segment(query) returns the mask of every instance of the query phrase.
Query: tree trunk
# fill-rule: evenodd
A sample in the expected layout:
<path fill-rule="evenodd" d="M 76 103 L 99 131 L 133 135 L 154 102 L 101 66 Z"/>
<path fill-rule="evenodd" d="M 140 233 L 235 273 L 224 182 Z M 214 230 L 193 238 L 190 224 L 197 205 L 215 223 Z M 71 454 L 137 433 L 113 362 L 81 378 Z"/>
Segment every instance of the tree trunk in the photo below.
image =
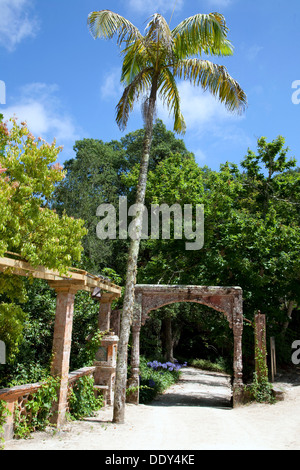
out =
<path fill-rule="evenodd" d="M 172 318 L 170 317 L 166 317 L 163 321 L 164 334 L 165 348 L 165 357 L 166 361 L 174 362 L 173 347 L 174 343 L 172 335 Z"/>
<path fill-rule="evenodd" d="M 136 196 L 136 204 L 140 205 L 135 222 L 136 230 L 136 236 L 131 239 L 127 264 L 127 268 L 123 307 L 121 320 L 117 362 L 114 403 L 113 418 L 113 422 L 123 424 L 125 419 L 126 388 L 127 378 L 127 367 L 128 345 L 133 310 L 137 268 L 137 264 L 141 237 L 143 216 L 142 206 L 144 205 L 146 190 L 148 169 L 153 129 L 154 112 L 155 108 L 157 89 L 157 78 L 154 77 L 150 96 L 145 115 L 145 130 L 143 152 L 140 167 L 139 179 Z"/>
<path fill-rule="evenodd" d="M 292 318 L 292 315 L 294 308 L 297 308 L 297 306 L 296 302 L 293 301 L 289 301 L 287 309 L 287 315 L 288 319 L 284 324 L 282 329 L 281 336 L 284 337 L 286 333 L 286 331 Z"/>

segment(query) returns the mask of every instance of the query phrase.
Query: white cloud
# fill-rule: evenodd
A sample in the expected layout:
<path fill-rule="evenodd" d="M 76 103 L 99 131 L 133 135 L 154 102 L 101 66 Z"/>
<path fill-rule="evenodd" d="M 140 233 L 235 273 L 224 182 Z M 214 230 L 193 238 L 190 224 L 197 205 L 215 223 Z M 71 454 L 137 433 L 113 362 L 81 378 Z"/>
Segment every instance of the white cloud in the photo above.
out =
<path fill-rule="evenodd" d="M 101 97 L 101 98 L 105 100 L 114 99 L 114 100 L 121 97 L 123 91 L 123 87 L 120 83 L 121 72 L 119 68 L 114 68 L 108 73 L 106 75 L 100 89 Z"/>
<path fill-rule="evenodd" d="M 48 85 L 44 83 L 33 83 L 22 87 L 19 98 L 15 100 L 15 103 L 2 111 L 3 115 L 6 120 L 14 116 L 20 121 L 26 121 L 30 130 L 35 137 L 40 137 L 51 143 L 55 137 L 58 145 L 63 145 L 68 147 L 73 145 L 76 139 L 80 138 L 80 131 L 76 125 L 72 117 L 64 110 L 61 102 L 57 95 L 58 89 L 58 85 Z"/>
<path fill-rule="evenodd" d="M 254 61 L 262 50 L 263 50 L 263 47 L 258 45 L 253 45 L 249 47 L 243 46 L 241 48 L 243 51 L 246 58 L 250 61 Z"/>
<path fill-rule="evenodd" d="M 150 15 L 155 13 L 159 13 L 163 15 L 168 13 L 172 13 L 176 1 L 176 10 L 177 12 L 181 10 L 183 6 L 183 0 L 167 0 L 169 1 L 163 0 L 126 0 L 126 5 L 132 10 L 136 13 L 141 14 L 148 14 Z"/>
<path fill-rule="evenodd" d="M 39 28 L 37 18 L 30 11 L 32 7 L 32 0 L 0 0 L 0 45 L 4 46 L 8 51 L 13 51 L 20 42 L 26 38 L 35 36 Z"/>

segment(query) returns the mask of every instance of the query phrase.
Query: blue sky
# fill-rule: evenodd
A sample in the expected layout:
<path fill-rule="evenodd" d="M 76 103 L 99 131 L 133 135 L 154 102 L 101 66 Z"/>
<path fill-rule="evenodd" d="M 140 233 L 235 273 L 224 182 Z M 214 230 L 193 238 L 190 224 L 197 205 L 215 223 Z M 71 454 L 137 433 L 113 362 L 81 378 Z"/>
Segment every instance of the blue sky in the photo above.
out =
<path fill-rule="evenodd" d="M 93 138 L 109 141 L 120 138 L 127 133 L 143 126 L 139 104 L 131 117 L 126 131 L 121 133 L 115 122 L 115 108 L 122 91 L 119 84 L 121 60 L 115 41 L 94 40 L 87 30 L 87 16 L 91 11 L 109 9 L 123 15 L 143 31 L 150 15 L 156 12 L 163 14 L 169 20 L 176 0 L 0 0 L 0 80 L 6 84 L 6 99 L 0 103 L 0 111 L 8 118 L 14 114 L 21 120 L 27 120 L 31 133 L 51 142 L 55 136 L 58 145 L 63 145 L 64 149 L 58 158 L 61 163 L 74 156 L 73 147 L 76 139 Z M 299 0 L 178 0 L 170 27 L 174 27 L 183 19 L 194 14 L 217 11 L 223 14 L 230 30 L 229 37 L 235 48 L 234 56 L 225 58 L 215 57 L 213 61 L 226 66 L 229 72 L 240 84 L 248 96 L 249 105 L 243 116 L 231 115 L 212 97 L 187 83 L 179 83 L 182 102 L 182 109 L 187 125 L 187 132 L 183 138 L 188 149 L 194 153 L 198 163 L 217 170 L 221 164 L 227 161 L 239 163 L 249 148 L 255 151 L 257 139 L 263 135 L 270 141 L 283 134 L 290 149 L 290 156 L 295 156 L 300 162 L 300 104 L 296 104 L 300 97 L 300 69 L 299 65 L 300 21 Z M 172 130 L 172 121 L 165 110 L 159 104 L 157 116 L 163 119 L 168 128 Z"/>

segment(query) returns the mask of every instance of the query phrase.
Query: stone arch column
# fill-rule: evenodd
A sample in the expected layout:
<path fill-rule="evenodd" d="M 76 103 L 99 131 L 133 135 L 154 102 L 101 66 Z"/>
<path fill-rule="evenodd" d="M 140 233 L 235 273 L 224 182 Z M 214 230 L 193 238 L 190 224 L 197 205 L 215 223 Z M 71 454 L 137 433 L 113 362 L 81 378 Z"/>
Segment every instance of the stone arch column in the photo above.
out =
<path fill-rule="evenodd" d="M 242 343 L 243 321 L 243 306 L 242 289 L 238 287 L 174 286 L 150 285 L 136 285 L 135 290 L 135 301 L 132 326 L 132 346 L 131 365 L 132 369 L 129 384 L 135 390 L 130 395 L 128 401 L 135 404 L 139 404 L 138 384 L 139 386 L 139 362 L 140 348 L 139 339 L 141 326 L 144 325 L 150 312 L 170 303 L 185 302 L 193 302 L 208 306 L 224 314 L 228 320 L 230 327 L 233 331 L 234 341 L 234 354 L 233 367 L 234 371 L 233 384 L 233 403 L 235 407 L 241 400 L 243 387 L 242 370 Z"/>

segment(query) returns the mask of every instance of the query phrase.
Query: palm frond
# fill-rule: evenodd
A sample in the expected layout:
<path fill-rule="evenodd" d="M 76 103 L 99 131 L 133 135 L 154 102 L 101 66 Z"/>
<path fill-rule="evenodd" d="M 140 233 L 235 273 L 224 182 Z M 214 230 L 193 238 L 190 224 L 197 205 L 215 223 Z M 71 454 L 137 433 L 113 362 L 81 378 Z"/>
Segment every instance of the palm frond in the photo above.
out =
<path fill-rule="evenodd" d="M 88 16 L 88 26 L 91 33 L 94 38 L 111 39 L 115 35 L 117 35 L 118 46 L 124 42 L 127 44 L 132 42 L 143 37 L 140 32 L 130 21 L 120 15 L 109 10 L 103 10 L 99 11 L 91 12 Z"/>
<path fill-rule="evenodd" d="M 184 20 L 172 30 L 172 35 L 174 39 L 175 49 L 176 53 L 179 58 L 185 58 L 189 56 L 206 54 L 215 55 L 233 55 L 233 46 L 227 38 L 228 29 L 226 25 L 225 18 L 220 13 L 210 13 L 208 14 L 197 14 Z"/>
<path fill-rule="evenodd" d="M 159 47 L 165 48 L 168 54 L 173 54 L 173 37 L 169 26 L 164 17 L 157 13 L 152 15 L 151 19 L 147 25 L 145 29 L 145 40 L 147 44 L 152 43 L 156 48 Z"/>
<path fill-rule="evenodd" d="M 149 66 L 148 55 L 143 40 L 138 39 L 122 51 L 122 55 L 124 55 L 122 66 L 121 82 L 127 87 L 131 82 L 145 67 Z"/>
<path fill-rule="evenodd" d="M 116 119 L 118 125 L 121 130 L 123 130 L 126 128 L 130 112 L 133 110 L 134 103 L 151 88 L 153 69 L 149 68 L 147 69 L 143 69 L 131 82 L 124 90 L 123 94 L 116 108 L 117 112 Z"/>
<path fill-rule="evenodd" d="M 180 98 L 176 82 L 174 77 L 171 71 L 167 68 L 163 69 L 162 70 L 159 78 L 159 82 L 158 86 L 159 90 L 159 95 L 163 102 L 167 107 L 170 113 L 174 118 L 174 131 L 180 134 L 184 134 L 186 130 L 186 126 L 184 118 L 181 112 L 180 105 Z"/>
<path fill-rule="evenodd" d="M 204 90 L 208 90 L 225 105 L 228 110 L 232 112 L 242 113 L 247 106 L 247 99 L 246 95 L 238 83 L 230 75 L 225 67 L 213 63 L 207 60 L 195 59 L 185 59 L 178 62 L 176 69 L 174 69 L 174 74 L 181 79 L 189 80 L 195 86 L 201 86 Z"/>

